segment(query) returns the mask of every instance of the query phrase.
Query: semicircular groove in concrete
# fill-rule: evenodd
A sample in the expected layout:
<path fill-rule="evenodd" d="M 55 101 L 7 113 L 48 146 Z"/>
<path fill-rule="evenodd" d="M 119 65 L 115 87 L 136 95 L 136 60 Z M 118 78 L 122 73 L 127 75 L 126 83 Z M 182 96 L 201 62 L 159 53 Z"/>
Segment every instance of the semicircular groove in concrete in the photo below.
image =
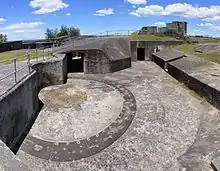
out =
<path fill-rule="evenodd" d="M 73 80 L 90 80 L 94 82 L 98 82 L 112 88 L 120 93 L 123 100 L 122 103 L 122 107 L 121 111 L 118 116 L 114 116 L 115 120 L 110 123 L 102 130 L 94 135 L 89 134 L 82 138 L 70 140 L 66 140 L 62 141 L 61 139 L 53 139 L 55 140 L 50 139 L 42 138 L 43 133 L 40 135 L 35 136 L 34 129 L 31 130 L 27 138 L 27 141 L 23 144 L 22 149 L 25 152 L 33 156 L 43 159 L 61 162 L 65 162 L 70 161 L 77 160 L 88 157 L 97 153 L 98 153 L 106 148 L 116 141 L 126 131 L 130 125 L 136 113 L 136 101 L 132 93 L 127 89 L 123 86 L 115 83 L 111 81 L 103 80 L 101 81 L 93 79 L 83 78 L 77 78 Z M 45 100 L 40 96 L 41 100 Z M 37 124 L 36 122 L 34 126 Z"/>

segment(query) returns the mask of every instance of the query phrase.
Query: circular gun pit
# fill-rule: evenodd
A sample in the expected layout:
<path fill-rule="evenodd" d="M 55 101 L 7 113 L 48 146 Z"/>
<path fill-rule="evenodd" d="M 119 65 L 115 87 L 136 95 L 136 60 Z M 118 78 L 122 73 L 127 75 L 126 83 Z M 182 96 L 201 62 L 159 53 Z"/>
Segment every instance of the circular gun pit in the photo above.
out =
<path fill-rule="evenodd" d="M 44 104 L 44 106 L 40 113 L 27 138 L 29 143 L 24 144 L 23 150 L 31 155 L 44 159 L 62 162 L 76 160 L 90 156 L 99 152 L 109 146 L 125 132 L 131 123 L 136 112 L 136 102 L 132 93 L 127 89 L 121 85 L 116 84 L 115 82 L 103 80 L 103 81 L 80 79 L 75 79 L 71 80 L 68 80 L 68 84 L 46 87 L 39 94 L 39 98 Z"/>

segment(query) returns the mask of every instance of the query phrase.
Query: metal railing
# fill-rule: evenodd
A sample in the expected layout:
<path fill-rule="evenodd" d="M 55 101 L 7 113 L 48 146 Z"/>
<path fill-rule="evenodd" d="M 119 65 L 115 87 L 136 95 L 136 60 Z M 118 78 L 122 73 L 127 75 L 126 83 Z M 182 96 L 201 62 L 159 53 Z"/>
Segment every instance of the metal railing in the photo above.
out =
<path fill-rule="evenodd" d="M 73 46 L 74 46 L 75 41 L 79 41 L 80 40 L 84 41 L 85 44 L 87 39 L 88 40 L 96 38 L 101 38 L 101 39 L 112 37 L 118 37 L 129 36 L 134 33 L 138 31 L 135 29 L 131 29 L 129 30 L 114 30 L 101 32 L 99 33 L 91 34 L 80 36 L 69 37 L 62 41 L 62 44 L 58 45 L 56 45 L 57 47 L 65 45 L 63 46 L 66 46 L 61 48 L 67 48 Z"/>
<path fill-rule="evenodd" d="M 35 63 L 48 59 L 52 57 L 53 49 L 53 47 L 52 46 L 49 46 L 45 47 L 40 47 L 36 49 L 27 49 L 25 53 L 27 54 L 10 59 L 4 59 L 5 58 L 3 57 L 0 58 L 0 96 L 6 91 L 15 85 L 25 77 L 31 73 L 32 71 L 32 65 Z M 1 58 L 2 58 L 4 60 L 1 60 Z"/>

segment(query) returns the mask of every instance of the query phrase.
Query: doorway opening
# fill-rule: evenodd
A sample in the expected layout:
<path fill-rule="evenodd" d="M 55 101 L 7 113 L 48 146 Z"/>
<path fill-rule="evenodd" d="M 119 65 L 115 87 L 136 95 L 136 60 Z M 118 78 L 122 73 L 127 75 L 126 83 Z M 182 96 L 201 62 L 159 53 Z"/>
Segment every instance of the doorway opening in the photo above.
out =
<path fill-rule="evenodd" d="M 84 60 L 85 54 L 81 52 L 77 52 L 79 53 L 69 53 L 67 59 L 67 63 L 68 73 L 84 72 Z"/>
<path fill-rule="evenodd" d="M 140 61 L 144 61 L 145 59 L 145 48 L 137 48 L 137 60 Z"/>

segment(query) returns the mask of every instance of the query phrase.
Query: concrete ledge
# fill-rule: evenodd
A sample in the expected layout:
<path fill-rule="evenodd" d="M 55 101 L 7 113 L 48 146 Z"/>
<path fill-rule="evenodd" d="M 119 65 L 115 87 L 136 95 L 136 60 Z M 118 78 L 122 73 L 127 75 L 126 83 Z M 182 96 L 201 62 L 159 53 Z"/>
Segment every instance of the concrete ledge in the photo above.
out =
<path fill-rule="evenodd" d="M 216 158 L 212 161 L 211 165 L 214 170 L 215 171 L 219 171 L 220 169 L 220 156 Z"/>
<path fill-rule="evenodd" d="M 163 49 L 162 51 L 155 53 L 153 53 L 152 57 L 153 61 L 157 64 L 162 68 L 166 69 L 166 67 L 167 63 L 173 61 L 183 58 L 185 56 L 184 53 L 168 48 Z"/>
<path fill-rule="evenodd" d="M 204 98 L 214 106 L 220 110 L 220 67 L 219 65 L 214 63 L 194 56 L 184 58 L 171 62 L 168 63 L 168 73 L 178 80 L 182 82 L 191 89 L 197 92 L 200 96 Z"/>
<path fill-rule="evenodd" d="M 30 171 L 30 169 L 19 160 L 11 151 L 4 143 L 0 140 L 0 170 L 3 171 Z"/>

